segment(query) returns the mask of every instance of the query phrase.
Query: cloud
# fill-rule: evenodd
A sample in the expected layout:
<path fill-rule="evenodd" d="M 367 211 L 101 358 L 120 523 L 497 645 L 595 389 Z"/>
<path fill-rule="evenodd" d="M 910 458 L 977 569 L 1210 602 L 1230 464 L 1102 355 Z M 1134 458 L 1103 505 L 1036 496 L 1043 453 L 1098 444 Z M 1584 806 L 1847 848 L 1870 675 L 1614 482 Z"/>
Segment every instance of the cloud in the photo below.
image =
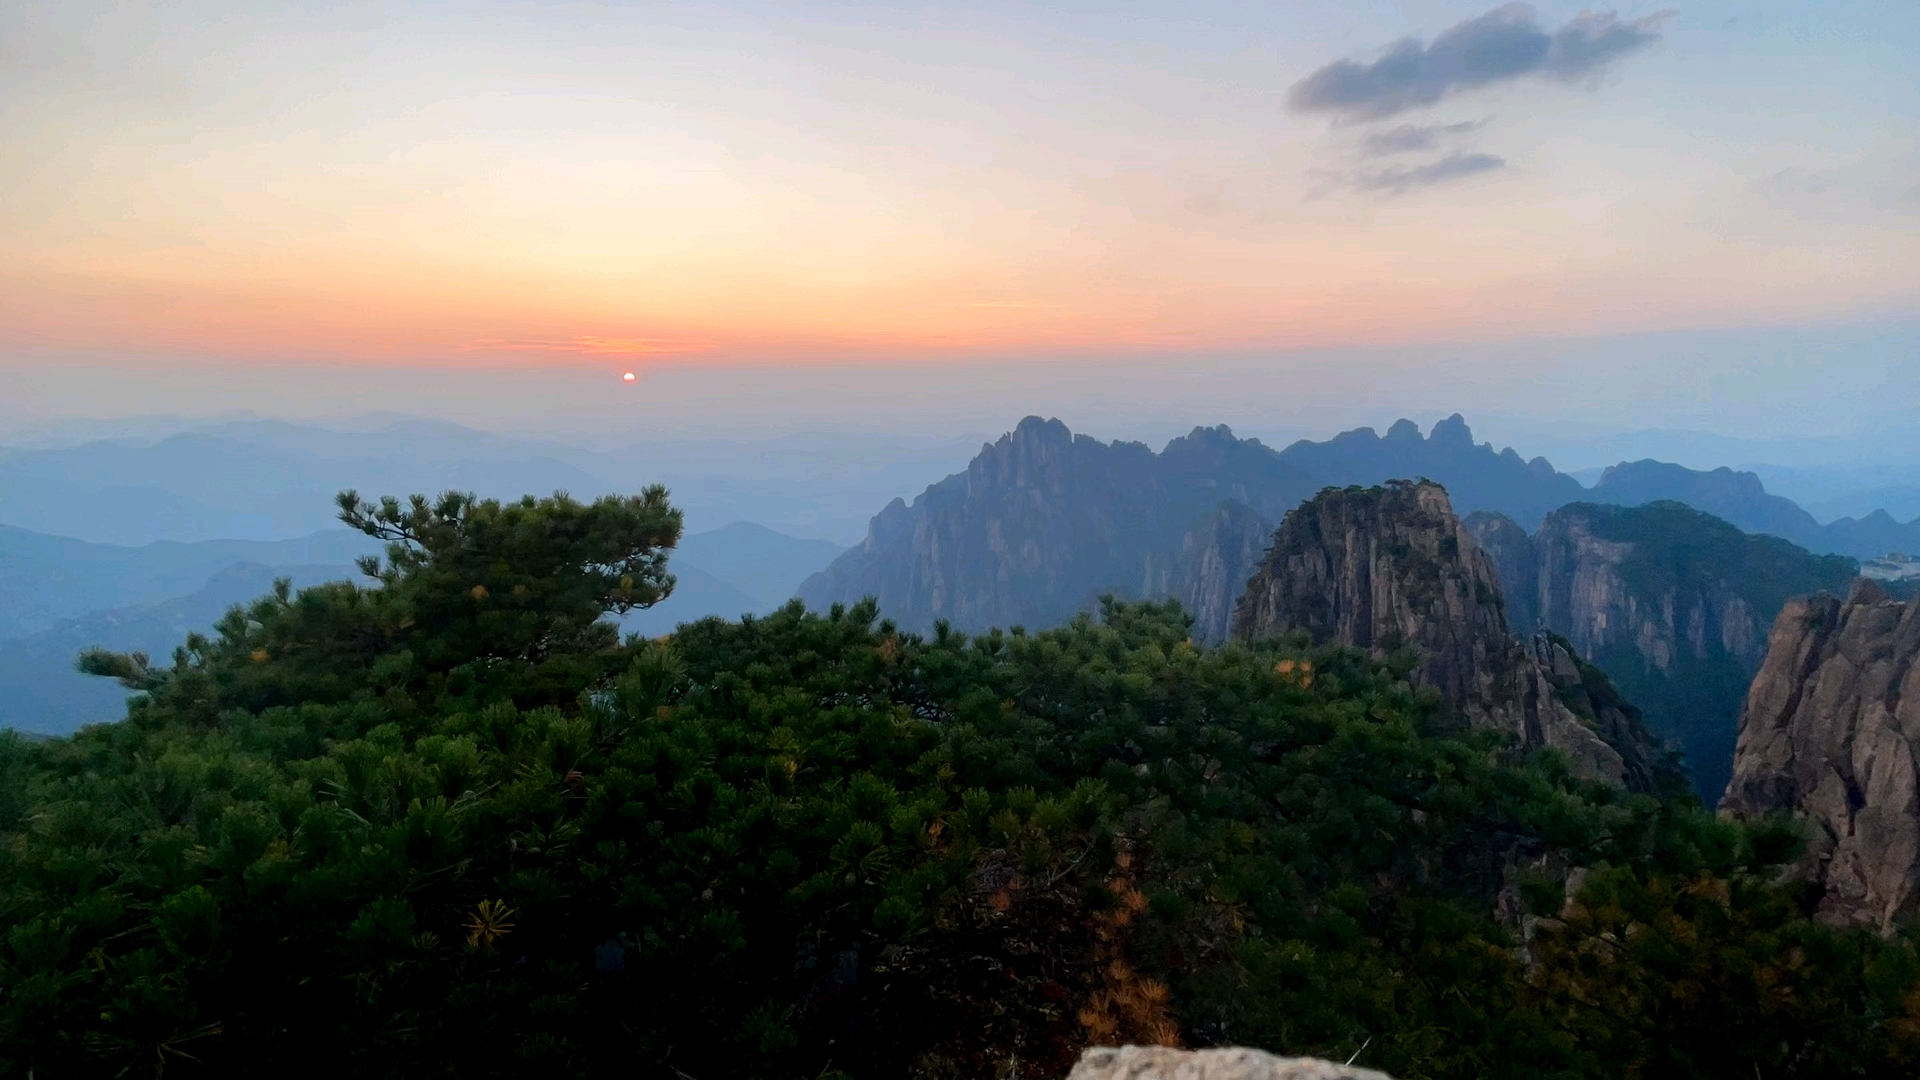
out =
<path fill-rule="evenodd" d="M 1920 210 L 1920 188 L 1910 185 L 1915 165 L 1911 158 L 1860 157 L 1816 167 L 1790 166 L 1749 182 L 1748 188 L 1774 207 L 1810 221 L 1865 223 L 1903 218 Z"/>
<path fill-rule="evenodd" d="M 1404 124 L 1388 130 L 1367 135 L 1362 141 L 1361 152 L 1367 157 L 1380 157 L 1434 150 L 1453 137 L 1467 134 L 1484 126 L 1485 121 L 1470 121 L 1461 123 L 1421 125 Z"/>
<path fill-rule="evenodd" d="M 1555 31 L 1542 27 L 1532 7 L 1509 3 L 1443 31 L 1427 45 L 1411 37 L 1395 43 L 1373 62 L 1342 59 L 1312 72 L 1289 89 L 1288 103 L 1295 111 L 1327 113 L 1344 122 L 1376 120 L 1435 103 L 1455 93 L 1536 76 L 1576 81 L 1596 74 L 1613 61 L 1643 49 L 1660 39 L 1659 27 L 1671 14 L 1666 12 L 1624 23 L 1611 13 L 1583 12 Z"/>
<path fill-rule="evenodd" d="M 597 336 L 579 336 L 569 339 L 540 339 L 530 340 L 492 339 L 467 343 L 462 351 L 483 352 L 527 352 L 617 357 L 629 357 L 682 354 L 701 351 L 709 347 L 707 343 L 654 338 L 616 338 Z"/>
<path fill-rule="evenodd" d="M 1417 188 L 1428 187 L 1479 174 L 1505 169 L 1506 162 L 1502 157 L 1484 153 L 1456 153 L 1426 164 L 1355 173 L 1344 178 L 1346 185 L 1359 191 L 1398 194 Z"/>

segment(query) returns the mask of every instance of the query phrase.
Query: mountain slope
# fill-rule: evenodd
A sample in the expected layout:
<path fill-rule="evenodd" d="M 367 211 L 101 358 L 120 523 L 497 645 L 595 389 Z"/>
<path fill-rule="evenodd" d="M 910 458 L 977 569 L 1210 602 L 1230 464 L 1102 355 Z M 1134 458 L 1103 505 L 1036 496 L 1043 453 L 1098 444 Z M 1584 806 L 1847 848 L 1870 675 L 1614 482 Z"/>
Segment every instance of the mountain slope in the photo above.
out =
<path fill-rule="evenodd" d="M 1511 611 L 1540 618 L 1547 629 L 1564 636 L 1581 656 L 1602 668 L 1643 711 L 1649 728 L 1681 749 L 1697 791 L 1709 804 L 1718 797 L 1730 773 L 1739 706 L 1764 655 L 1768 627 L 1791 595 L 1845 589 L 1856 571 L 1852 558 L 1815 555 L 1776 536 L 1751 535 L 1715 517 L 1676 502 L 1664 501 L 1636 507 L 1576 503 L 1555 511 L 1532 538 L 1497 515 L 1474 515 L 1467 525 L 1500 571 Z"/>
<path fill-rule="evenodd" d="M 677 580 L 672 595 L 650 608 L 637 609 L 620 618 L 619 625 L 624 633 L 655 637 L 672 632 L 681 625 L 708 617 L 736 619 L 749 614 L 763 614 L 778 607 L 751 596 L 707 571 L 684 562 L 670 559 L 669 570 Z"/>
<path fill-rule="evenodd" d="M 92 611 L 138 607 L 193 593 L 223 568 L 240 563 L 279 566 L 324 563 L 341 565 L 379 548 L 363 534 L 337 528 L 293 540 L 275 541 L 226 540 L 185 543 L 165 541 L 137 547 L 97 544 L 0 525 L 0 640 L 30 634 Z"/>
<path fill-rule="evenodd" d="M 925 628 L 942 619 L 967 632 L 997 625 L 1051 626 L 1088 607 L 1102 594 L 1153 595 L 1152 580 L 1167 581 L 1167 563 L 1183 549 L 1188 532 L 1229 498 L 1266 520 L 1276 520 L 1319 484 L 1255 440 L 1238 440 L 1225 428 L 1198 428 L 1157 454 L 1140 443 L 1107 443 L 1071 432 L 1059 421 L 1029 417 L 996 443 L 985 446 L 965 471 L 930 487 L 910 505 L 897 499 L 872 520 L 868 539 L 804 582 L 799 595 L 815 608 L 875 596 L 884 614 L 910 628 Z"/>
<path fill-rule="evenodd" d="M 1250 642 L 1303 631 L 1317 642 L 1346 645 L 1384 660 L 1403 648 L 1413 652 L 1412 683 L 1433 689 L 1468 725 L 1509 731 L 1523 747 L 1547 747 L 1564 752 L 1577 774 L 1645 789 L 1656 787 L 1667 768 L 1634 708 L 1616 694 L 1599 671 L 1580 665 L 1561 642 L 1542 635 L 1529 649 L 1510 633 L 1495 567 L 1453 512 L 1444 489 L 1433 483 L 1400 481 L 1370 489 L 1328 489 L 1287 515 L 1232 618 L 1233 637 Z"/>
<path fill-rule="evenodd" d="M 754 600 L 755 610 L 772 610 L 793 597 L 804 579 L 825 567 L 844 549 L 828 541 L 797 538 L 752 522 L 739 521 L 708 531 L 682 536 L 671 560 L 677 574 L 683 566 L 694 565 Z"/>
<path fill-rule="evenodd" d="M 1894 551 L 1920 551 L 1920 518 L 1903 524 L 1881 509 L 1860 518 L 1841 518 L 1823 525 L 1794 501 L 1767 492 L 1760 478 L 1754 473 L 1724 467 L 1705 472 L 1667 463 L 1644 460 L 1609 467 L 1596 483 L 1586 501 L 1635 506 L 1658 501 L 1677 501 L 1722 519 L 1746 531 L 1782 537 L 1813 552 L 1871 559 Z"/>
<path fill-rule="evenodd" d="M 344 578 L 360 578 L 357 568 L 342 563 L 277 566 L 242 563 L 224 567 L 190 594 L 153 604 L 95 612 L 80 618 L 66 620 L 30 636 L 0 643 L 0 727 L 47 734 L 66 734 L 85 724 L 120 720 L 124 715 L 127 692 L 113 680 L 83 675 L 73 668 L 77 656 L 90 646 L 147 653 L 159 662 L 184 642 L 190 632 L 205 633 L 232 607 L 269 593 L 276 578 L 291 577 L 296 588 Z"/>

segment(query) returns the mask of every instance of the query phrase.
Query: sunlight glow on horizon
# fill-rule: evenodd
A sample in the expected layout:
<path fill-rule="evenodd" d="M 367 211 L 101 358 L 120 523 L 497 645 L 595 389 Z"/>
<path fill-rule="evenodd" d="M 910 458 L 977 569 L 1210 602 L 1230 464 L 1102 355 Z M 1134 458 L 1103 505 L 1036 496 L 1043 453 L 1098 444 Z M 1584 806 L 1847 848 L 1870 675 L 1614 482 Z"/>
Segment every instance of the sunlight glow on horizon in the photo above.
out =
<path fill-rule="evenodd" d="M 1737 9 L 1759 31 L 1731 33 L 1709 6 L 1685 7 L 1661 44 L 1589 86 L 1491 89 L 1414 114 L 1418 122 L 1456 121 L 1506 164 L 1498 172 L 1391 194 L 1339 188 L 1360 136 L 1279 106 L 1287 87 L 1316 66 L 1480 13 L 1484 6 L 1415 2 L 1402 13 L 1277 13 L 1229 33 L 1226 6 L 1126 19 L 993 6 L 941 21 L 880 5 L 615 8 L 488 5 L 457 21 L 433 9 L 260 10 L 198 0 L 168 12 L 14 11 L 0 29 L 36 60 L 0 121 L 0 353 L 174 355 L 349 363 L 875 363 L 1017 355 L 1068 356 L 1503 340 L 1809 321 L 1920 310 L 1920 196 L 1902 189 L 1920 150 L 1890 117 L 1917 100 L 1884 46 L 1853 32 L 1899 8 L 1813 25 L 1790 5 Z M 1846 46 L 1849 65 L 1823 61 L 1819 33 Z M 1779 108 L 1764 129 L 1747 120 L 1766 94 Z"/>

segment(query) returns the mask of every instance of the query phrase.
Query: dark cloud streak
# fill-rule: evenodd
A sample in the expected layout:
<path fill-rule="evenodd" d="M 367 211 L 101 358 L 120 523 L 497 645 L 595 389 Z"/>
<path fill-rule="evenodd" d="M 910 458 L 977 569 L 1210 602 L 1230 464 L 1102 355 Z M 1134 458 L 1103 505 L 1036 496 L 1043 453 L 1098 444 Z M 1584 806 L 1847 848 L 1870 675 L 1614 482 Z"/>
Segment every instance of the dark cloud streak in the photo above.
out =
<path fill-rule="evenodd" d="M 1428 187 L 1475 175 L 1501 170 L 1507 165 L 1504 159 L 1494 155 L 1482 153 L 1457 153 L 1426 164 L 1359 173 L 1348 178 L 1348 185 L 1359 191 L 1392 194 L 1401 194 L 1416 188 Z"/>
<path fill-rule="evenodd" d="M 1485 121 L 1469 121 L 1459 123 L 1422 125 L 1404 124 L 1388 130 L 1367 135 L 1362 141 L 1361 148 L 1363 155 L 1371 157 L 1381 157 L 1434 150 L 1452 138 L 1470 133 L 1485 125 Z"/>
<path fill-rule="evenodd" d="M 1374 61 L 1339 60 L 1313 72 L 1290 88 L 1288 103 L 1295 111 L 1328 113 L 1343 121 L 1377 120 L 1436 103 L 1455 93 L 1536 76 L 1575 81 L 1597 74 L 1612 62 L 1647 47 L 1660 39 L 1659 26 L 1668 16 L 1664 13 L 1624 23 L 1611 13 L 1584 12 L 1552 32 L 1541 26 L 1533 9 L 1526 4 L 1507 4 L 1445 30 L 1426 45 L 1413 38 L 1400 40 Z"/>

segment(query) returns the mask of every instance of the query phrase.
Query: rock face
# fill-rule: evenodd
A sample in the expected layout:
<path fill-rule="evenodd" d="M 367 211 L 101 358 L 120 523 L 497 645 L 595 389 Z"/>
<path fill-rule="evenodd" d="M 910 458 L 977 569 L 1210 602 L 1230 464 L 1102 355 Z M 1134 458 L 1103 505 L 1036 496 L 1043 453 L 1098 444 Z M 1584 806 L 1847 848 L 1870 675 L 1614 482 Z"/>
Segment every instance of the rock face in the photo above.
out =
<path fill-rule="evenodd" d="M 1243 1048 L 1220 1048 L 1192 1051 L 1155 1047 L 1126 1046 L 1089 1048 L 1069 1075 L 1069 1080 L 1392 1080 L 1384 1073 L 1315 1059 L 1278 1057 L 1258 1050 Z"/>
<path fill-rule="evenodd" d="M 1521 526 L 1503 514 L 1482 510 L 1466 516 L 1463 523 L 1492 562 L 1502 587 L 1509 626 L 1518 633 L 1529 633 L 1538 627 L 1540 615 L 1537 594 L 1538 565 L 1533 540 Z"/>
<path fill-rule="evenodd" d="M 1560 749 L 1580 774 L 1644 789 L 1654 786 L 1665 768 L 1662 756 L 1642 727 L 1636 710 L 1614 691 L 1597 669 L 1578 661 L 1563 642 L 1545 634 L 1524 645 L 1510 633 L 1495 564 L 1454 514 L 1445 490 L 1432 483 L 1395 482 L 1373 489 L 1328 489 L 1287 516 L 1234 614 L 1231 632 L 1243 640 L 1306 630 L 1317 640 L 1357 647 L 1382 657 L 1404 646 L 1416 651 L 1415 684 L 1432 688 L 1469 724 L 1511 731 L 1523 745 Z"/>
<path fill-rule="evenodd" d="M 1857 568 L 1849 557 L 1813 555 L 1777 537 L 1750 535 L 1717 518 L 1674 502 L 1657 502 L 1639 508 L 1578 503 L 1554 511 L 1532 538 L 1499 514 L 1475 513 L 1466 524 L 1497 566 L 1514 628 L 1531 629 L 1536 619 L 1567 640 L 1581 657 L 1605 669 L 1625 694 L 1642 707 L 1651 731 L 1681 747 L 1698 792 L 1710 803 L 1727 785 L 1740 704 L 1765 652 L 1768 627 L 1790 595 L 1847 588 Z"/>
<path fill-rule="evenodd" d="M 1184 536 L 1179 550 L 1168 555 L 1148 557 L 1142 592 L 1143 596 L 1176 598 L 1194 619 L 1194 637 L 1205 644 L 1218 644 L 1228 637 L 1232 612 L 1246 584 L 1264 556 L 1274 528 L 1271 521 L 1240 502 L 1228 500 Z"/>
<path fill-rule="evenodd" d="M 1721 810 L 1748 820 L 1784 810 L 1804 814 L 1812 822 L 1807 850 L 1793 873 L 1822 887 L 1817 914 L 1833 924 L 1870 926 L 1887 933 L 1920 905 L 1920 762 L 1915 750 L 1920 724 L 1920 602 L 1895 602 L 1873 584 L 1862 582 L 1844 602 L 1831 596 L 1798 597 L 1787 604 L 1775 621 L 1764 662 L 1754 681 L 1742 714 L 1732 776 Z"/>
<path fill-rule="evenodd" d="M 1058 422 L 1028 416 L 1014 431 L 984 448 L 966 470 L 928 488 L 910 504 L 898 499 L 873 519 L 867 539 L 801 585 L 798 596 L 814 607 L 875 596 L 884 614 L 909 629 L 924 630 L 942 618 L 965 632 L 1019 623 L 1035 630 L 1067 620 L 1107 592 L 1133 599 L 1177 598 L 1198 615 L 1195 637 L 1214 642 L 1227 632 L 1225 617 L 1245 583 L 1241 553 L 1256 530 L 1264 538 L 1285 513 L 1326 485 L 1375 484 L 1395 477 L 1426 476 L 1445 482 L 1464 506 L 1498 509 L 1530 523 L 1585 491 L 1546 462 L 1477 443 L 1458 415 L 1436 424 L 1425 437 L 1411 421 L 1400 420 L 1383 435 L 1364 427 L 1321 442 L 1298 441 L 1281 452 L 1219 428 L 1198 428 L 1155 453 L 1140 443 L 1108 443 L 1072 433 Z"/>
<path fill-rule="evenodd" d="M 1030 417 L 975 458 L 966 471 L 929 488 L 910 507 L 898 499 L 873 520 L 867 540 L 802 585 L 799 596 L 813 607 L 875 595 L 884 614 L 910 629 L 925 629 L 942 618 L 965 632 L 1018 624 L 1037 629 L 1063 622 L 1110 592 L 1133 599 L 1174 595 L 1217 608 L 1231 603 L 1244 581 L 1237 553 L 1256 522 L 1273 521 L 1313 491 L 1317 484 L 1257 441 L 1236 439 L 1225 427 L 1196 429 L 1157 454 L 1140 443 L 1107 443 L 1071 433 L 1061 422 Z"/>

